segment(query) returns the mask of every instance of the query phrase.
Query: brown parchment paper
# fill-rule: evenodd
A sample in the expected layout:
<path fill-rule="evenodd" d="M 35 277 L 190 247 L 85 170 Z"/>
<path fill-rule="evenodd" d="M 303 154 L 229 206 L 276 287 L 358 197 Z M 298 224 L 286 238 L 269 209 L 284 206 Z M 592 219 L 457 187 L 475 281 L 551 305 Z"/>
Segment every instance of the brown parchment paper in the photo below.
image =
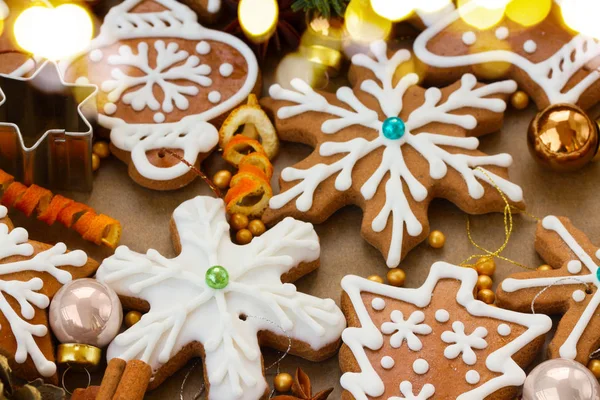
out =
<path fill-rule="evenodd" d="M 539 217 L 550 214 L 567 216 L 596 243 L 600 245 L 600 215 L 596 215 L 600 181 L 600 164 L 592 164 L 578 172 L 561 174 L 545 170 L 538 166 L 529 154 L 526 142 L 527 127 L 536 111 L 533 105 L 526 111 L 517 111 L 509 107 L 503 129 L 499 132 L 481 138 L 481 150 L 489 154 L 508 152 L 514 157 L 513 166 L 509 168 L 511 180 L 523 187 L 529 212 Z M 174 256 L 168 226 L 172 211 L 184 201 L 198 195 L 213 195 L 200 178 L 181 190 L 169 192 L 157 192 L 140 187 L 129 178 L 125 164 L 112 157 L 103 161 L 96 175 L 92 193 L 63 193 L 121 221 L 124 229 L 121 244 L 141 253 L 152 247 L 167 257 Z M 331 297 L 339 304 L 341 292 L 340 281 L 345 274 L 386 276 L 387 269 L 383 256 L 360 237 L 361 212 L 358 208 L 348 207 L 338 212 L 323 224 L 316 226 L 321 242 L 321 268 L 296 282 L 298 290 L 320 297 Z M 431 229 L 441 230 L 447 237 L 445 248 L 436 250 L 423 243 L 413 250 L 400 265 L 407 273 L 406 287 L 417 287 L 424 281 L 433 262 L 441 260 L 457 264 L 478 251 L 469 243 L 466 233 L 466 215 L 447 201 L 435 200 L 429 210 Z M 50 243 L 63 241 L 72 249 L 80 248 L 100 262 L 113 252 L 84 241 L 76 234 L 59 225 L 49 227 L 12 210 L 9 214 L 17 226 L 22 226 L 29 230 L 31 238 Z M 339 382 L 340 373 L 337 357 L 321 363 L 312 363 L 289 355 L 280 363 L 280 371 L 293 374 L 296 367 L 301 367 L 310 376 L 315 393 L 328 387 L 336 388 L 330 399 L 341 398 Z M 530 266 L 537 266 L 542 263 L 533 248 L 535 221 L 525 216 L 516 216 L 513 237 L 502 255 Z M 491 249 L 497 248 L 504 240 L 503 218 L 500 214 L 471 217 L 473 236 L 479 243 Z M 275 160 L 274 189 L 278 191 L 277 179 L 282 168 L 292 165 L 308 155 L 312 149 L 301 145 L 283 143 L 280 154 Z M 183 379 L 194 364 L 193 360 L 186 368 L 178 372 L 157 389 L 147 394 L 146 399 L 162 400 L 179 399 Z M 201 362 L 198 362 L 185 384 L 185 399 L 191 399 L 203 383 Z M 494 277 L 495 286 L 510 273 L 521 271 L 519 267 L 503 261 L 497 261 L 497 271 Z M 205 169 L 210 176 L 224 165 L 219 154 L 214 154 L 203 163 Z M 265 366 L 269 365 L 280 356 L 276 351 L 264 350 Z M 67 381 L 69 387 L 87 381 L 84 376 L 70 375 Z M 103 15 L 110 5 L 118 2 L 110 0 L 100 5 L 98 15 Z M 264 68 L 265 88 L 271 83 L 272 69 Z M 93 374 L 93 383 L 100 384 L 102 368 Z M 267 371 L 267 381 L 271 384 L 277 368 Z"/>

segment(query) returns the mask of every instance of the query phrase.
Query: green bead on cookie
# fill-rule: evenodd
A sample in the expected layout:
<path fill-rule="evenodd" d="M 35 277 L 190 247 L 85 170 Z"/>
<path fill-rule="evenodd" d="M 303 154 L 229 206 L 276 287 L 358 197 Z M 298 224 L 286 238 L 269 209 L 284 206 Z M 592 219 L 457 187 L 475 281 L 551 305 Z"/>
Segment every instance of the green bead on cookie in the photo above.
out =
<path fill-rule="evenodd" d="M 224 267 L 216 265 L 212 267 L 207 270 L 205 277 L 206 284 L 210 287 L 214 289 L 223 289 L 228 285 L 229 281 L 229 275 L 227 271 Z"/>

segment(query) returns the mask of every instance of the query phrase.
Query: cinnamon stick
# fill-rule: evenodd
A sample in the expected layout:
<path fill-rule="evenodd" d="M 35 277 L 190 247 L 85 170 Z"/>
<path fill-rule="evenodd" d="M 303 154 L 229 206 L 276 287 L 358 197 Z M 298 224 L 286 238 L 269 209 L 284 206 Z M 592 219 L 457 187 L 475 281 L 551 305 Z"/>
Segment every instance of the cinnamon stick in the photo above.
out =
<path fill-rule="evenodd" d="M 146 391 L 152 375 L 152 368 L 144 362 L 139 360 L 134 360 L 127 362 L 123 375 L 112 400 L 142 400 Z"/>
<path fill-rule="evenodd" d="M 109 361 L 102 380 L 99 391 L 95 400 L 112 400 L 121 379 L 127 363 L 123 360 L 118 358 L 114 358 Z"/>

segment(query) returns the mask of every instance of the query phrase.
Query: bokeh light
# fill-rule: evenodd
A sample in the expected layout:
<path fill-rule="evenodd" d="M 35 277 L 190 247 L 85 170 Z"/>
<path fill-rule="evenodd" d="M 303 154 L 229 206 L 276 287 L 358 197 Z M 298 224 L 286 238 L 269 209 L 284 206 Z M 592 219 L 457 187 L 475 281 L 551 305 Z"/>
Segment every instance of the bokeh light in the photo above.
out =
<path fill-rule="evenodd" d="M 240 0 L 238 8 L 238 17 L 240 25 L 244 33 L 249 39 L 258 44 L 266 41 L 272 36 L 276 29 L 279 16 L 279 8 L 276 0 Z"/>
<path fill-rule="evenodd" d="M 553 0 L 514 0 L 508 4 L 506 8 L 506 14 L 509 19 L 522 25 L 527 27 L 535 25 L 543 21 L 547 17 L 551 10 Z"/>
<path fill-rule="evenodd" d="M 462 19 L 468 24 L 478 29 L 483 30 L 488 29 L 496 25 L 503 19 L 506 8 L 506 3 L 511 0 L 458 0 L 459 13 Z"/>
<path fill-rule="evenodd" d="M 33 6 L 24 10 L 17 18 L 14 25 L 14 32 L 18 45 L 28 52 L 38 56 L 52 60 L 64 59 L 83 51 L 88 45 L 93 35 L 93 24 L 88 11 L 80 6 L 72 4 L 64 4 L 54 8 L 39 6 Z"/>
<path fill-rule="evenodd" d="M 421 0 L 416 7 L 424 12 L 428 13 L 432 13 L 443 9 L 453 2 L 450 0 Z"/>
<path fill-rule="evenodd" d="M 345 28 L 351 38 L 356 42 L 369 43 L 376 40 L 387 38 L 392 28 L 392 22 L 376 13 L 373 9 L 369 0 L 351 0 L 346 10 L 345 17 Z"/>
<path fill-rule="evenodd" d="M 600 1 L 596 0 L 570 0 L 561 2 L 562 15 L 565 22 L 571 29 L 596 38 L 600 40 L 600 25 L 597 19 L 600 14 Z"/>
<path fill-rule="evenodd" d="M 423 0 L 416 6 L 414 2 L 407 0 L 371 0 L 371 5 L 374 11 L 379 15 L 393 22 L 398 22 L 404 20 L 413 15 L 414 12 L 418 10 L 428 13 L 433 13 L 441 10 L 453 2 L 450 0 Z"/>

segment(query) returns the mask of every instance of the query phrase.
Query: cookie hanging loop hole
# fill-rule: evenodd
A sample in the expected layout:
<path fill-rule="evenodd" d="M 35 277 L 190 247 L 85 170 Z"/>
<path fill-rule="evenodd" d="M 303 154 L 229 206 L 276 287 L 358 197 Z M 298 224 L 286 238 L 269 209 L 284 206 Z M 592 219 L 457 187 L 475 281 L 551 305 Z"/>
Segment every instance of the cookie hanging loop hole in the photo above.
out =
<path fill-rule="evenodd" d="M 67 393 L 72 396 L 72 393 L 67 387 L 65 383 L 65 378 L 67 374 L 72 368 L 73 367 L 69 364 L 68 363 L 67 367 L 62 374 L 61 381 L 62 387 L 65 391 Z M 82 369 L 86 373 L 88 381 L 84 389 L 87 389 L 91 384 L 91 375 L 88 369 L 84 367 L 85 368 L 79 368 L 77 369 Z"/>

